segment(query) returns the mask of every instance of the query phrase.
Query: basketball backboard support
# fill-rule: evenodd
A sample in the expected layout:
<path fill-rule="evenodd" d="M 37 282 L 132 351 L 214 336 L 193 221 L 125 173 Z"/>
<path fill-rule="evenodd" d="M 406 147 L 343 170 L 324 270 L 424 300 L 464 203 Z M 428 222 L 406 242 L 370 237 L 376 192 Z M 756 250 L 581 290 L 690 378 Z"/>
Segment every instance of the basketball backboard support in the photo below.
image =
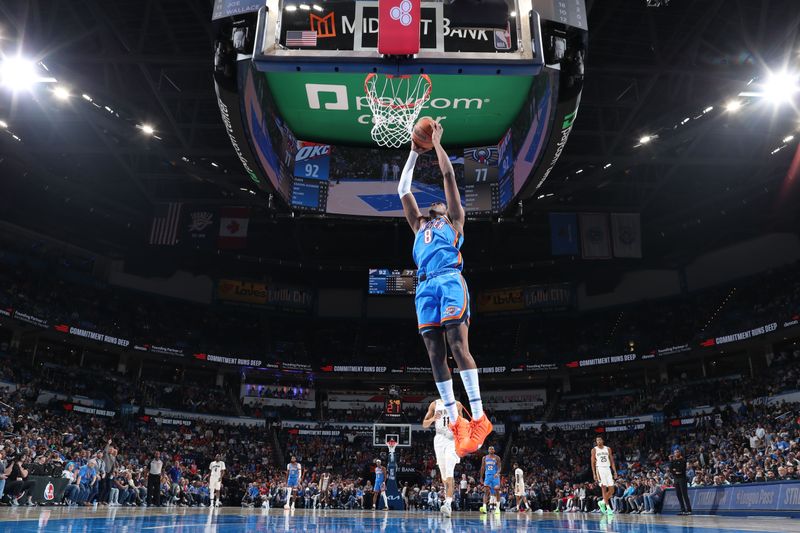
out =
<path fill-rule="evenodd" d="M 325 2 L 320 11 L 286 10 L 293 4 L 280 0 L 268 0 L 266 7 L 260 10 L 253 57 L 261 71 L 304 70 L 323 72 L 380 72 L 393 74 L 424 73 L 497 73 L 497 69 L 510 74 L 537 74 L 543 66 L 542 41 L 539 16 L 532 8 L 532 0 L 513 0 L 516 13 L 531 15 L 511 17 L 506 30 L 450 28 L 448 12 L 457 6 L 441 2 L 425 1 L 421 2 L 420 51 L 408 60 L 385 61 L 378 51 L 379 1 L 363 1 L 345 0 Z"/>
<path fill-rule="evenodd" d="M 400 448 L 410 447 L 412 443 L 412 433 L 410 424 L 395 424 L 375 423 L 373 426 L 373 446 L 378 447 L 386 447 L 389 441 L 393 441 L 397 442 L 397 447 Z"/>

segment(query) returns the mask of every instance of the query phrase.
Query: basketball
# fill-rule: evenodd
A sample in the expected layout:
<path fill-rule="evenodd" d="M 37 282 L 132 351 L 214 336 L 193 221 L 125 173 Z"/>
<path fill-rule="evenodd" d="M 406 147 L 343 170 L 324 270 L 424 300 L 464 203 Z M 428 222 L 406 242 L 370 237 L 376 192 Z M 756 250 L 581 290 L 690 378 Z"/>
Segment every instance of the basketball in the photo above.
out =
<path fill-rule="evenodd" d="M 425 149 L 432 149 L 433 147 L 432 137 L 435 121 L 428 117 L 424 117 L 418 120 L 413 129 L 412 134 L 412 141 L 418 146 Z"/>

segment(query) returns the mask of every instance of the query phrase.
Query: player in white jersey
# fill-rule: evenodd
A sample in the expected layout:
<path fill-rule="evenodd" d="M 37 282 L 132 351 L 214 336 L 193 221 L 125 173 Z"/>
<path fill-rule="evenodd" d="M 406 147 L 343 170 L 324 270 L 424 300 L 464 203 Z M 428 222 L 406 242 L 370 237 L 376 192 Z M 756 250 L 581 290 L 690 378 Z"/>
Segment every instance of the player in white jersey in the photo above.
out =
<path fill-rule="evenodd" d="M 221 459 L 221 457 L 218 453 L 210 464 L 209 469 L 210 469 L 209 482 L 210 507 L 221 506 L 220 495 L 222 484 L 222 479 L 226 470 L 226 465 Z"/>
<path fill-rule="evenodd" d="M 448 412 L 442 400 L 438 399 L 431 403 L 422 424 L 425 429 L 435 425 L 434 449 L 439 470 L 445 487 L 446 499 L 440 510 L 447 516 L 451 516 L 454 490 L 454 473 L 455 465 L 461 461 L 456 452 L 454 436 L 450 428 L 450 422 Z M 456 402 L 456 407 L 459 417 L 463 416 L 463 406 L 460 402 Z"/>
<path fill-rule="evenodd" d="M 614 478 L 617 474 L 612 449 L 604 445 L 604 441 L 602 437 L 596 437 L 596 446 L 592 449 L 591 458 L 591 465 L 595 481 L 600 485 L 602 494 L 603 502 L 598 502 L 601 512 L 611 515 L 613 510 L 610 504 L 610 500 L 613 496 L 615 488 Z"/>
<path fill-rule="evenodd" d="M 525 512 L 529 507 L 526 495 L 524 477 L 524 473 L 517 463 L 513 463 L 514 475 L 514 486 L 515 506 L 513 510 L 516 510 L 520 512 Z M 525 509 L 520 508 L 521 504 L 524 504 Z"/>

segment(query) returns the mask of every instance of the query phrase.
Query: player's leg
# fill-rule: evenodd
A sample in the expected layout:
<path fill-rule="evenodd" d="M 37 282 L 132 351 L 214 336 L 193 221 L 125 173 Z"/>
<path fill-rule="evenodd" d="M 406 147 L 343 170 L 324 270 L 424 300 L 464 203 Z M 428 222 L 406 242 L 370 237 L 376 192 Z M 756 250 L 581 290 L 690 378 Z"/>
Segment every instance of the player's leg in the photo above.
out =
<path fill-rule="evenodd" d="M 384 484 L 381 489 L 381 496 L 384 506 L 384 511 L 388 511 L 389 510 L 388 501 Z"/>
<path fill-rule="evenodd" d="M 500 480 L 499 476 L 493 480 L 495 500 L 496 502 L 494 510 L 495 514 L 500 514 L 500 495 L 501 493 Z"/>
<path fill-rule="evenodd" d="M 477 367 L 469 349 L 468 336 L 468 326 L 466 321 L 457 324 L 452 322 L 447 325 L 446 330 L 447 342 L 460 371 L 460 375 L 469 401 L 472 418 L 470 425 L 470 440 L 462 445 L 462 449 L 459 455 L 463 455 L 477 451 L 491 432 L 493 428 L 491 423 L 485 415 L 482 404 Z"/>
<path fill-rule="evenodd" d="M 373 505 L 372 503 L 373 510 L 377 510 L 377 501 L 379 493 L 379 489 L 378 487 L 374 487 L 373 494 Z"/>

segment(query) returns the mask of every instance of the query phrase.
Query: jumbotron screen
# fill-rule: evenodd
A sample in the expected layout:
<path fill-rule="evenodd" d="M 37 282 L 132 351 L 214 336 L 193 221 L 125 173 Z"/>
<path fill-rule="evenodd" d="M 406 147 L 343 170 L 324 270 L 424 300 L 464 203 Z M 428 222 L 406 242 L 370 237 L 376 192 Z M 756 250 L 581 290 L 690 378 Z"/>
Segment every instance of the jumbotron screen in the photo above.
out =
<path fill-rule="evenodd" d="M 416 270 L 408 269 L 404 270 L 388 269 L 369 269 L 369 295 L 414 295 L 416 290 L 417 280 L 417 274 Z"/>

